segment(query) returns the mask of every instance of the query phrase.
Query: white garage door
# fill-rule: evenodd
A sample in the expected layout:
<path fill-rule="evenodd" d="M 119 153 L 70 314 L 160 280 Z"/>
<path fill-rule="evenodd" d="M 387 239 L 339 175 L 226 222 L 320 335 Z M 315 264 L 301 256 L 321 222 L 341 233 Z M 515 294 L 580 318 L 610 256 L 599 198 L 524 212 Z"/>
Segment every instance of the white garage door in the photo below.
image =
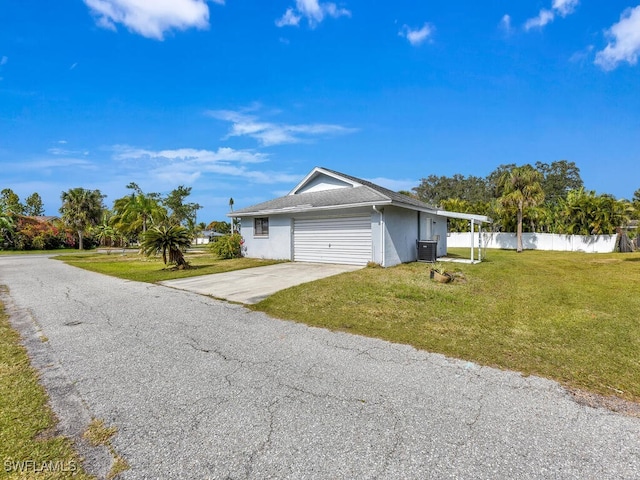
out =
<path fill-rule="evenodd" d="M 369 216 L 315 219 L 294 219 L 294 261 L 344 264 L 365 265 L 372 259 L 371 248 L 371 220 Z"/>

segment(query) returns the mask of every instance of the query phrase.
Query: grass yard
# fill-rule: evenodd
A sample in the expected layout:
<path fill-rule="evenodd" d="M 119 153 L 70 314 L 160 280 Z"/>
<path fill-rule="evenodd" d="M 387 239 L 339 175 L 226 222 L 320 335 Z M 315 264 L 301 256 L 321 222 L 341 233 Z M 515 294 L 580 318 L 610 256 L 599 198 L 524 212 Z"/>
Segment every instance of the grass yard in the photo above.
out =
<path fill-rule="evenodd" d="M 0 255 L 22 255 L 45 254 L 56 254 L 77 253 L 78 251 L 77 249 L 65 248 L 50 250 L 0 250 Z"/>
<path fill-rule="evenodd" d="M 0 302 L 0 459 L 3 463 L 0 468 L 3 478 L 62 478 L 72 478 L 81 479 L 92 478 L 85 474 L 69 440 L 56 434 L 55 429 L 56 419 L 47 404 L 47 397 L 43 387 L 39 386 L 37 373 L 31 366 L 25 350 L 19 343 L 19 336 L 11 327 Z"/>
<path fill-rule="evenodd" d="M 221 260 L 209 253 L 188 253 L 185 257 L 193 268 L 182 270 L 175 270 L 166 267 L 160 257 L 147 257 L 131 252 L 124 255 L 115 250 L 110 254 L 101 253 L 79 254 L 67 254 L 56 258 L 71 265 L 96 272 L 114 276 L 125 279 L 150 283 L 173 279 L 189 277 L 230 271 L 279 263 L 279 261 L 243 258 L 226 260 Z"/>
<path fill-rule="evenodd" d="M 297 321 L 316 326 L 380 338 L 479 363 L 555 379 L 568 386 L 640 402 L 640 254 L 593 254 L 528 251 L 518 254 L 512 251 L 488 251 L 486 261 L 479 265 L 447 264 L 447 270 L 464 274 L 465 280 L 449 284 L 439 284 L 429 280 L 429 265 L 422 263 L 406 264 L 391 268 L 368 268 L 302 285 L 280 292 L 252 307 L 276 317 Z"/>

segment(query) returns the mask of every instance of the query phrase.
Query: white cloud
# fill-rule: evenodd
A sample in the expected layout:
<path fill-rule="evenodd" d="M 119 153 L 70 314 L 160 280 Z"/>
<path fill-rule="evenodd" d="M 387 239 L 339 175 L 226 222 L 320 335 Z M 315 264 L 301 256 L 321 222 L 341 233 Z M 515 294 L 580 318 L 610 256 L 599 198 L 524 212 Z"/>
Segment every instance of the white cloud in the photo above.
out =
<path fill-rule="evenodd" d="M 505 33 L 509 34 L 513 32 L 512 21 L 510 15 L 506 14 L 505 14 L 502 18 L 500 22 L 500 26 Z"/>
<path fill-rule="evenodd" d="M 594 45 L 588 45 L 587 47 L 571 55 L 569 59 L 570 62 L 575 63 L 584 64 L 591 56 L 594 49 Z"/>
<path fill-rule="evenodd" d="M 619 22 L 615 24 L 605 32 L 610 39 L 607 46 L 596 54 L 595 64 L 608 71 L 615 69 L 622 61 L 636 66 L 640 52 L 640 4 L 634 8 L 625 10 L 622 14 Z"/>
<path fill-rule="evenodd" d="M 30 161 L 15 163 L 10 163 L 3 165 L 3 170 L 18 170 L 25 171 L 25 169 L 36 171 L 40 173 L 54 169 L 63 169 L 70 168 L 77 169 L 96 170 L 97 166 L 92 162 L 86 159 L 79 158 L 75 158 L 71 156 L 57 156 L 49 158 L 45 157 Z"/>
<path fill-rule="evenodd" d="M 6 56 L 2 56 L 0 59 L 0 66 L 5 65 L 8 61 L 8 57 Z"/>
<path fill-rule="evenodd" d="M 114 147 L 116 154 L 114 158 L 118 160 L 151 158 L 171 160 L 184 160 L 201 164 L 208 164 L 228 162 L 251 163 L 259 163 L 267 161 L 269 155 L 246 150 L 237 150 L 226 147 L 222 147 L 215 151 L 186 148 L 156 151 L 136 148 L 124 145 L 119 145 Z"/>
<path fill-rule="evenodd" d="M 434 31 L 433 27 L 426 22 L 420 29 L 412 29 L 406 25 L 403 26 L 399 33 L 399 36 L 405 37 L 411 45 L 416 46 L 421 44 L 432 36 Z"/>
<path fill-rule="evenodd" d="M 113 147 L 115 160 L 127 162 L 132 161 L 144 164 L 144 170 L 149 173 L 156 179 L 170 183 L 173 182 L 192 183 L 206 173 L 211 173 L 224 176 L 241 177 L 259 183 L 267 184 L 298 181 L 301 176 L 271 171 L 260 171 L 248 168 L 248 164 L 262 163 L 268 160 L 268 155 L 247 150 L 240 150 L 224 147 L 214 151 L 185 148 L 165 150 L 156 150 L 143 149 L 126 145 L 118 145 Z"/>
<path fill-rule="evenodd" d="M 283 16 L 275 22 L 277 27 L 290 26 L 298 26 L 302 17 L 294 12 L 293 8 L 288 8 Z"/>
<path fill-rule="evenodd" d="M 174 29 L 183 30 L 194 27 L 200 29 L 208 29 L 209 10 L 205 0 L 83 0 L 96 17 L 96 22 L 100 27 L 115 30 L 117 23 L 125 25 L 128 29 L 145 37 L 162 40 L 166 32 Z M 224 4 L 224 0 L 214 0 L 214 3 Z"/>
<path fill-rule="evenodd" d="M 296 5 L 287 9 L 281 18 L 276 20 L 276 26 L 280 27 L 289 26 L 298 26 L 303 18 L 306 19 L 310 27 L 314 28 L 327 17 L 338 18 L 343 16 L 350 17 L 352 12 L 344 8 L 338 7 L 335 3 L 327 2 L 322 2 L 318 0 L 296 0 Z"/>
<path fill-rule="evenodd" d="M 257 140 L 264 146 L 270 146 L 307 141 L 314 137 L 320 137 L 353 133 L 357 129 L 331 124 L 303 124 L 293 125 L 260 121 L 257 116 L 241 112 L 224 110 L 206 112 L 212 117 L 233 123 L 227 137 L 242 136 L 248 136 Z"/>
<path fill-rule="evenodd" d="M 565 17 L 573 13 L 579 4 L 579 0 L 553 0 L 552 3 L 551 10 L 542 8 L 538 15 L 526 21 L 524 27 L 526 31 L 536 28 L 541 28 L 554 20 L 556 15 L 560 15 L 561 17 Z"/>
<path fill-rule="evenodd" d="M 579 3 L 579 0 L 553 0 L 552 9 L 563 17 L 565 17 L 570 14 L 574 12 Z"/>
<path fill-rule="evenodd" d="M 550 10 L 542 9 L 537 17 L 532 18 L 527 20 L 524 27 L 526 31 L 536 28 L 542 28 L 547 24 L 554 20 L 555 16 L 554 12 Z"/>

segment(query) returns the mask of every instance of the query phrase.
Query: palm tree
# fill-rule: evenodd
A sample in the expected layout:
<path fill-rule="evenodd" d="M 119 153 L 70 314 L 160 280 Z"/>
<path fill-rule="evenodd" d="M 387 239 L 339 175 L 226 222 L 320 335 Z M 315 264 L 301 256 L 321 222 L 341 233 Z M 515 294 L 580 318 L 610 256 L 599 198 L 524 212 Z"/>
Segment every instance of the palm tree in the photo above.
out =
<path fill-rule="evenodd" d="M 62 220 L 77 233 L 79 241 L 79 249 L 83 250 L 83 242 L 84 232 L 90 227 L 98 223 L 102 215 L 103 209 L 103 196 L 99 190 L 89 190 L 79 187 L 70 189 L 70 190 L 61 194 L 62 205 L 59 210 L 62 215 Z"/>
<path fill-rule="evenodd" d="M 188 263 L 184 260 L 184 251 L 191 245 L 191 237 L 186 227 L 178 225 L 160 225 L 151 227 L 143 236 L 141 248 L 142 253 L 149 256 L 161 253 L 163 258 L 164 264 L 170 263 L 174 263 L 180 268 L 188 267 Z"/>
<path fill-rule="evenodd" d="M 569 234 L 588 235 L 613 234 L 618 227 L 626 226 L 631 218 L 634 210 L 632 204 L 625 200 L 618 200 L 609 195 L 596 195 L 595 191 L 580 189 L 569 191 L 566 199 L 561 202 L 561 212 L 563 219 L 564 230 Z"/>
<path fill-rule="evenodd" d="M 114 242 L 117 236 L 116 230 L 109 224 L 108 214 L 105 214 L 103 217 L 102 223 L 95 226 L 92 229 L 95 236 L 100 243 L 100 245 L 107 247 L 109 254 L 111 249 L 114 245 Z"/>
<path fill-rule="evenodd" d="M 440 207 L 448 211 L 464 213 L 469 213 L 473 210 L 471 204 L 466 200 L 458 198 L 449 198 L 440 202 Z M 450 232 L 469 232 L 469 221 L 462 219 L 448 219 L 448 228 Z"/>
<path fill-rule="evenodd" d="M 136 190 L 131 194 L 114 201 L 114 215 L 111 221 L 112 225 L 119 231 L 131 237 L 137 237 L 140 233 L 145 234 L 150 223 L 158 223 L 167 219 L 167 212 L 165 208 L 161 206 L 157 194 L 144 194 L 134 182 L 126 187 Z"/>
<path fill-rule="evenodd" d="M 504 208 L 515 207 L 517 211 L 517 253 L 523 252 L 522 235 L 522 230 L 523 218 L 525 209 L 536 206 L 544 201 L 544 192 L 541 185 L 542 174 L 529 165 L 525 165 L 521 167 L 515 167 L 506 172 L 500 177 L 499 184 L 502 194 L 498 201 Z"/>
<path fill-rule="evenodd" d="M 14 222 L 13 217 L 10 212 L 4 210 L 0 204 L 0 249 L 5 248 L 12 243 L 12 239 L 14 232 Z"/>

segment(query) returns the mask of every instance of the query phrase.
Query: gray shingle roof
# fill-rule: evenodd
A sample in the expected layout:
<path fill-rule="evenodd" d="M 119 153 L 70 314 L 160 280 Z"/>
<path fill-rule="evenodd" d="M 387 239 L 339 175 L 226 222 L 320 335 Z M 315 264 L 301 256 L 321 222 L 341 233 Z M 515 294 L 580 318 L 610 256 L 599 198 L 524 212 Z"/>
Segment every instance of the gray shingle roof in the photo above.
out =
<path fill-rule="evenodd" d="M 388 189 L 362 179 L 338 172 L 327 168 L 321 167 L 324 170 L 364 185 L 378 192 L 387 197 L 394 202 L 406 204 L 425 209 L 435 209 L 435 207 L 408 196 Z"/>
<path fill-rule="evenodd" d="M 382 204 L 400 204 L 420 209 L 432 210 L 434 207 L 407 196 L 398 193 L 367 181 L 328 169 L 321 168 L 325 171 L 363 185 L 350 188 L 342 188 L 313 192 L 306 192 L 282 197 L 234 211 L 230 216 L 239 217 L 245 215 L 251 215 L 273 213 L 298 212 L 302 211 L 334 207 Z"/>

